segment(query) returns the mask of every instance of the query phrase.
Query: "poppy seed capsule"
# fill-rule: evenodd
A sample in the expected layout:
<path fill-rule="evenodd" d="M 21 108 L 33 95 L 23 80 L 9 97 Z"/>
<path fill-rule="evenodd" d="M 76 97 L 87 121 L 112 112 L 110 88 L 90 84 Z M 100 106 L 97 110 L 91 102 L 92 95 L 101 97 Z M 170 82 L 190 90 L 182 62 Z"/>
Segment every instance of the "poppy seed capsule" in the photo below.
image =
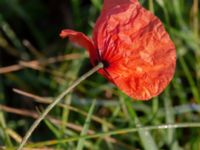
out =
<path fill-rule="evenodd" d="M 161 22 L 158 18 L 141 6 L 137 0 L 105 0 L 101 14 L 96 23 L 93 33 L 93 41 L 85 35 L 83 33 L 71 30 L 63 30 L 60 35 L 62 38 L 68 37 L 72 41 L 82 46 L 88 50 L 90 56 L 90 60 L 93 65 L 95 65 L 97 60 L 104 63 L 104 68 L 99 70 L 98 72 L 113 83 L 125 93 L 134 99 L 141 100 L 148 100 L 160 94 L 166 87 L 172 79 L 175 71 L 176 63 L 176 51 L 173 43 Z"/>

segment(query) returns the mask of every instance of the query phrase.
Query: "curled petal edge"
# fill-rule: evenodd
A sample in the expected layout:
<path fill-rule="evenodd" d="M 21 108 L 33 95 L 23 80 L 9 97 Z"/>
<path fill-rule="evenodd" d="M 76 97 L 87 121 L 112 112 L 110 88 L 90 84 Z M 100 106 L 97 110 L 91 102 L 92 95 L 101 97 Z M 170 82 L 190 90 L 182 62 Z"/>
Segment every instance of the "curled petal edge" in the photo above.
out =
<path fill-rule="evenodd" d="M 91 39 L 84 34 L 85 33 L 74 31 L 75 30 L 65 29 L 61 31 L 60 36 L 62 38 L 69 38 L 70 41 L 88 50 L 90 57 L 91 62 L 94 66 L 95 64 L 96 59 L 97 61 L 97 54 L 96 54 L 97 52 L 93 43 Z"/>

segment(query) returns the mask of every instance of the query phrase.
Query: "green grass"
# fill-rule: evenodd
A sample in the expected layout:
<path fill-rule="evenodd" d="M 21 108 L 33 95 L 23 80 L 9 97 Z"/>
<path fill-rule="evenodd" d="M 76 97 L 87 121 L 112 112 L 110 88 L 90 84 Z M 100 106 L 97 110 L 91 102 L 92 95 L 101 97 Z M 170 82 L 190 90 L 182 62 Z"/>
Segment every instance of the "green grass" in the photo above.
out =
<path fill-rule="evenodd" d="M 167 89 L 159 96 L 148 102 L 134 101 L 120 92 L 117 88 L 97 73 L 93 75 L 79 85 L 55 107 L 33 133 L 26 146 L 31 149 L 38 148 L 79 150 L 83 149 L 96 150 L 133 150 L 137 149 L 154 150 L 200 150 L 200 42 L 199 37 L 200 27 L 199 23 L 200 19 L 199 4 L 199 0 L 140 0 L 141 4 L 145 7 L 150 10 L 161 19 L 174 42 L 177 50 L 177 65 L 175 77 Z M 0 148 L 15 150 L 33 122 L 47 106 L 53 100 L 78 78 L 92 67 L 86 54 L 86 50 L 80 48 L 66 41 L 59 38 L 59 32 L 64 28 L 71 28 L 84 32 L 91 37 L 92 29 L 99 14 L 102 6 L 102 1 L 94 0 L 47 1 L 31 0 L 27 1 L 17 0 L 0 0 L 0 73 L 5 72 L 0 75 Z M 47 58 L 61 56 L 78 52 L 79 55 L 73 58 L 68 58 L 55 63 L 48 62 Z M 38 60 L 39 64 L 34 65 L 30 63 L 23 63 L 32 60 Z M 13 91 L 13 88 L 28 92 L 19 94 Z M 9 68 L 2 68 L 12 65 L 16 65 Z"/>

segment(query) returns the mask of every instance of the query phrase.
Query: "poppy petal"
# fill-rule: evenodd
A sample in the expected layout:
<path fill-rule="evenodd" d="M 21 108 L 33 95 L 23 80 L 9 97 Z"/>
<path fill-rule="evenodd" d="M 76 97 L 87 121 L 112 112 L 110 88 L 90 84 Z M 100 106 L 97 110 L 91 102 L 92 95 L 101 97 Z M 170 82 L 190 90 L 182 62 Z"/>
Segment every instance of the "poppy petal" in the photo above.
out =
<path fill-rule="evenodd" d="M 168 34 L 165 30 L 160 20 L 156 17 L 150 12 L 143 8 L 138 2 L 133 3 L 129 3 L 121 4 L 106 11 L 105 14 L 101 15 L 97 22 L 94 30 L 93 35 L 94 42 L 99 51 L 100 59 L 109 65 L 104 69 L 104 74 L 102 70 L 98 72 L 114 83 L 124 92 L 131 97 L 135 99 L 142 100 L 146 100 L 150 99 L 155 96 L 159 95 L 169 83 L 172 79 L 175 71 L 176 61 L 176 52 L 175 47 Z"/>
<path fill-rule="evenodd" d="M 138 2 L 138 0 L 104 0 L 104 2 L 102 12 L 103 13 L 108 11 L 112 8 L 118 5 L 127 4 L 132 2 L 133 3 Z"/>
<path fill-rule="evenodd" d="M 62 30 L 60 34 L 61 37 L 64 38 L 69 37 L 69 40 L 79 45 L 88 50 L 90 57 L 91 62 L 94 66 L 95 65 L 97 58 L 98 57 L 97 52 L 91 39 L 84 34 L 83 33 L 68 29 L 64 29 L 66 30 Z"/>

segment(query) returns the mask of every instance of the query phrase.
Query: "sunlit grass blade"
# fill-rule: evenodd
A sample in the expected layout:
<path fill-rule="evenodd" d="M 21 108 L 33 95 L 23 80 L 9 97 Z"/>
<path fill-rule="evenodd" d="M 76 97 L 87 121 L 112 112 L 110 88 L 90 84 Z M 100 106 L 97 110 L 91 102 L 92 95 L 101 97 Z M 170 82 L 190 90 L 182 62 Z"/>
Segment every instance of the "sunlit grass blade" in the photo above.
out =
<path fill-rule="evenodd" d="M 5 115 L 1 109 L 0 110 L 0 140 L 2 136 L 2 141 L 0 141 L 0 145 L 4 143 L 6 146 L 10 147 L 14 146 L 13 145 L 9 136 L 7 132 L 6 131 L 7 125 Z M 2 80 L 3 81 L 2 77 L 0 75 L 0 104 L 3 103 L 5 103 L 5 96 L 3 91 L 4 89 L 2 82 L 3 84 Z M 0 65 L 1 67 L 1 63 L 0 61 Z"/>
<path fill-rule="evenodd" d="M 44 120 L 44 121 L 47 126 L 50 130 L 55 136 L 58 140 L 62 138 L 60 131 L 59 133 L 59 128 L 56 128 L 49 120 L 45 119 Z M 57 145 L 57 149 L 61 149 L 62 145 L 64 149 L 65 145 L 62 143 Z"/>
<path fill-rule="evenodd" d="M 130 99 L 125 99 L 126 106 L 128 110 L 130 118 L 130 121 L 133 125 L 134 123 L 137 129 L 138 127 L 138 133 L 140 137 L 142 144 L 145 150 L 158 150 L 158 148 L 153 138 L 148 130 L 142 129 L 142 124 L 140 122 L 139 117 L 138 119 L 137 115 L 132 106 L 132 101 L 131 103 Z"/>
<path fill-rule="evenodd" d="M 44 119 L 44 121 L 47 126 L 50 130 L 55 136 L 55 137 L 59 139 L 60 137 L 59 130 L 55 127 L 54 126 L 51 122 L 46 119 Z"/>
<path fill-rule="evenodd" d="M 173 108 L 171 102 L 172 104 L 171 100 L 172 101 L 170 94 L 169 88 L 167 88 L 165 92 L 163 97 L 164 101 L 165 111 L 165 116 L 166 124 L 174 124 L 175 122 L 175 117 L 173 112 Z M 177 150 L 179 148 L 178 141 L 176 139 L 176 133 L 175 129 L 168 129 L 167 131 L 167 135 L 166 137 L 168 146 L 169 146 L 171 150 Z"/>
<path fill-rule="evenodd" d="M 80 135 L 81 136 L 87 135 L 86 134 L 89 128 L 93 112 L 94 112 L 95 104 L 96 104 L 96 100 L 97 99 L 93 100 L 93 102 L 90 108 L 86 119 L 84 124 L 83 129 Z M 85 139 L 80 138 L 78 142 L 76 150 L 82 150 L 84 146 L 84 143 Z"/>
<path fill-rule="evenodd" d="M 13 145 L 9 136 L 6 130 L 6 126 L 7 126 L 5 122 L 5 119 L 4 114 L 0 109 L 0 135 L 3 135 L 2 140 L 0 143 L 0 145 L 3 144 L 5 144 L 7 147 L 12 148 Z M 1 140 L 1 136 L 0 138 Z"/>
<path fill-rule="evenodd" d="M 79 62 L 83 60 L 76 61 L 78 60 L 74 60 L 71 64 L 69 69 L 72 71 L 68 72 L 67 72 L 66 76 L 68 76 L 72 78 L 72 80 L 70 82 L 66 83 L 66 86 L 68 86 L 77 79 L 78 75 L 78 73 L 80 70 L 82 63 Z M 62 115 L 62 130 L 60 132 L 64 134 L 65 130 L 66 130 L 65 125 L 66 124 L 67 124 L 69 117 L 70 113 L 70 109 L 69 109 L 66 107 L 61 107 L 63 108 Z M 72 101 L 72 93 L 68 93 L 70 94 L 68 95 L 64 98 L 64 104 L 70 106 Z M 77 107 L 76 109 L 79 111 L 79 110 Z M 62 88 L 61 90 L 63 90 Z"/>
<path fill-rule="evenodd" d="M 66 143 L 70 142 L 77 141 L 81 138 L 87 139 L 91 139 L 103 137 L 107 136 L 116 135 L 121 135 L 129 133 L 139 132 L 139 130 L 148 130 L 146 131 L 154 130 L 169 129 L 188 128 L 200 128 L 200 122 L 194 123 L 195 122 L 190 123 L 191 122 L 187 123 L 171 124 L 167 124 L 152 126 L 147 126 L 134 128 L 130 128 L 120 129 L 112 131 L 100 133 L 98 133 L 91 135 L 80 136 L 67 138 L 62 140 L 54 140 L 43 142 L 33 144 L 29 144 L 26 146 L 31 147 L 39 147 L 40 145 L 44 145 L 48 146 L 53 145 L 60 143 Z"/>

